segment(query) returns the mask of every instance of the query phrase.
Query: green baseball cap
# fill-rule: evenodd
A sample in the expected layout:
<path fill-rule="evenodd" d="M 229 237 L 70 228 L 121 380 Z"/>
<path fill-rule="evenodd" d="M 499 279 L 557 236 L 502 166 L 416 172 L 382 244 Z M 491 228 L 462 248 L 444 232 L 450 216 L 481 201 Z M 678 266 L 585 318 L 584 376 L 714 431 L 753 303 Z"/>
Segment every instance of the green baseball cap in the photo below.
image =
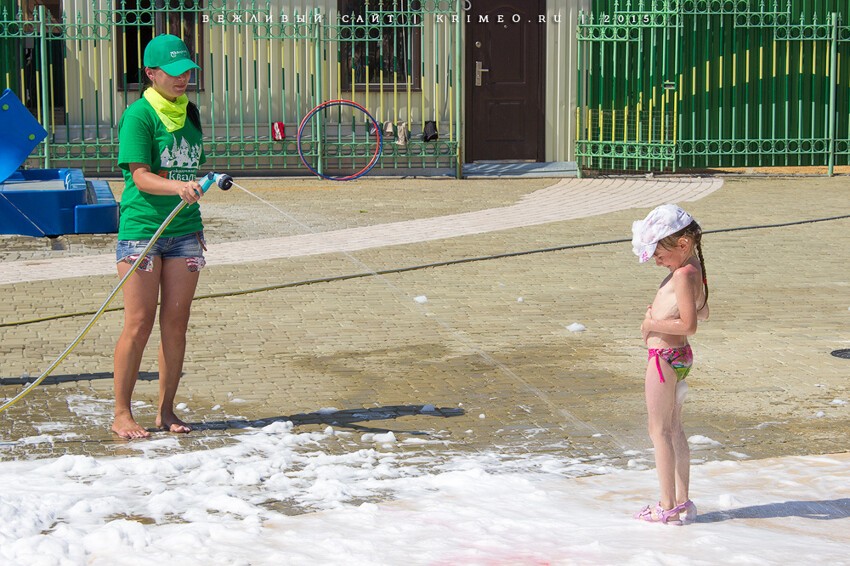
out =
<path fill-rule="evenodd" d="M 163 34 L 155 37 L 146 45 L 144 52 L 144 66 L 154 68 L 159 68 L 169 75 L 176 77 L 190 70 L 200 68 L 191 58 L 188 49 L 185 44 L 179 37 L 169 34 Z"/>

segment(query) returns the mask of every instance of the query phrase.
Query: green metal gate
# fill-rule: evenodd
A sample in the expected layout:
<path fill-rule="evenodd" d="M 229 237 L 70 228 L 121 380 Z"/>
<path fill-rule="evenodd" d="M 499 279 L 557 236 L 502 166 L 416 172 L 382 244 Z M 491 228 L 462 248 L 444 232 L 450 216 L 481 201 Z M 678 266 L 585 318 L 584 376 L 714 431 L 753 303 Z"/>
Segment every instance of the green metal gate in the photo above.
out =
<path fill-rule="evenodd" d="M 579 15 L 579 86 L 577 112 L 577 158 L 580 168 L 604 170 L 669 170 L 738 167 L 827 166 L 831 175 L 834 165 L 850 164 L 850 27 L 844 23 L 850 18 L 850 5 L 844 0 L 596 0 L 592 12 Z"/>
<path fill-rule="evenodd" d="M 141 95 L 141 55 L 147 41 L 159 32 L 182 36 L 202 70 L 192 75 L 189 97 L 200 107 L 210 167 L 226 170 L 305 171 L 297 153 L 296 134 L 301 118 L 322 101 L 345 98 L 365 106 L 386 131 L 383 155 L 376 167 L 390 170 L 436 168 L 460 171 L 460 43 L 462 3 L 457 0 L 316 0 L 307 3 L 284 0 L 63 0 L 66 13 L 52 14 L 41 6 L 26 14 L 10 0 L 0 0 L 0 88 L 12 88 L 50 133 L 30 158 L 31 167 L 81 167 L 89 173 L 117 173 L 117 125 L 124 109 Z M 351 171 L 374 150 L 375 139 L 367 133 L 364 117 L 349 107 L 321 112 L 306 130 L 306 157 L 325 172 Z M 434 122 L 438 139 L 423 140 L 425 123 Z M 285 137 L 277 140 L 273 133 L 275 122 L 285 123 Z M 397 134 L 402 125 L 408 133 L 407 141 Z"/>

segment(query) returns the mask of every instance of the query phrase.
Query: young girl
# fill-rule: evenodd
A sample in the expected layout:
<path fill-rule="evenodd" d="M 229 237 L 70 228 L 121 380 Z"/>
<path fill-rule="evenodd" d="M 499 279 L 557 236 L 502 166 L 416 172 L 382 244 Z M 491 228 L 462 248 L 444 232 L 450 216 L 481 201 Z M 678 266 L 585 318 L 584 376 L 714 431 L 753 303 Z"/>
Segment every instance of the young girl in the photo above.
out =
<path fill-rule="evenodd" d="M 652 304 L 648 307 L 641 328 L 642 336 L 648 348 L 648 361 L 645 374 L 645 395 L 648 412 L 648 429 L 654 448 L 657 472 L 660 484 L 661 498 L 657 505 L 645 507 L 634 516 L 644 521 L 672 524 L 691 522 L 696 518 L 696 507 L 689 498 L 689 448 L 682 424 L 682 408 L 687 389 L 685 379 L 693 363 L 693 355 L 687 337 L 697 332 L 697 322 L 708 318 L 708 290 L 701 244 L 702 231 L 698 223 L 685 211 L 672 203 L 655 208 L 643 221 L 633 222 L 633 248 L 641 263 L 654 258 L 657 265 L 669 269 L 670 273 L 662 282 Z"/>
<path fill-rule="evenodd" d="M 188 433 L 192 427 L 175 416 L 174 401 L 182 371 L 190 309 L 200 270 L 205 265 L 203 227 L 198 201 L 204 193 L 196 181 L 199 166 L 205 161 L 199 112 L 185 94 L 193 71 L 200 68 L 193 61 L 185 44 L 178 36 L 164 34 L 151 39 L 144 51 L 144 77 L 148 87 L 141 98 L 126 109 L 119 124 L 119 165 L 123 171 L 125 186 L 122 196 L 116 257 L 119 276 L 124 277 L 166 217 L 182 200 L 189 203 L 172 221 L 136 271 L 124 285 L 124 327 L 116 345 L 114 363 L 115 413 L 112 430 L 122 438 L 146 438 L 151 434 L 134 419 L 131 409 L 131 399 L 145 348 L 155 321 L 159 301 L 160 348 L 159 355 L 159 405 L 156 418 L 157 428 L 176 433 Z"/>

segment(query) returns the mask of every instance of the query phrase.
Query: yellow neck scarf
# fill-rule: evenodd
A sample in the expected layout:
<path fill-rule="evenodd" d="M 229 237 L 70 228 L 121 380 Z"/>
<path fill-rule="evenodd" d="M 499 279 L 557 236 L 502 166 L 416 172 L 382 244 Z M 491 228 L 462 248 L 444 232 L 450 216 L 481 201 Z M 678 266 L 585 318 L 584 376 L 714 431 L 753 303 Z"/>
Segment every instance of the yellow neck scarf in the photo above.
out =
<path fill-rule="evenodd" d="M 143 94 L 144 98 L 149 102 L 169 133 L 179 130 L 184 126 L 187 113 L 188 97 L 184 94 L 180 96 L 173 102 L 166 99 L 152 87 L 145 89 Z"/>

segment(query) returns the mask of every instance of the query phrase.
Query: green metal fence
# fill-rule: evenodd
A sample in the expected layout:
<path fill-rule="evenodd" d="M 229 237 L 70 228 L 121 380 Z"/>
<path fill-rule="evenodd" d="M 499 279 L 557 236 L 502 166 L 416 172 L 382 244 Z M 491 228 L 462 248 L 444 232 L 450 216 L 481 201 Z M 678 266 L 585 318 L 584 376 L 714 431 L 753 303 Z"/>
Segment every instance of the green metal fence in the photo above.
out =
<path fill-rule="evenodd" d="M 298 156 L 295 134 L 302 117 L 318 104 L 329 99 L 350 99 L 366 107 L 386 132 L 383 155 L 376 167 L 390 170 L 434 168 L 460 170 L 460 42 L 462 2 L 455 0 L 316 0 L 312 3 L 264 0 L 66 0 L 64 13 L 52 14 L 41 6 L 26 14 L 7 0 L 0 10 L 0 87 L 13 89 L 51 134 L 32 156 L 29 166 L 45 167 L 76 166 L 92 173 L 116 173 L 117 125 L 124 108 L 141 96 L 141 55 L 148 40 L 160 32 L 182 36 L 202 70 L 193 74 L 189 97 L 200 107 L 211 168 L 307 173 Z M 315 117 L 305 129 L 305 157 L 325 173 L 353 172 L 376 147 L 361 111 L 338 106 Z M 438 139 L 423 141 L 425 122 L 435 122 Z M 274 127 L 279 121 L 285 124 L 285 138 L 275 140 Z M 398 131 L 409 133 L 406 142 Z"/>
<path fill-rule="evenodd" d="M 845 0 L 597 0 L 591 12 L 579 15 L 579 101 L 577 109 L 577 161 L 585 169 L 648 170 L 700 169 L 718 167 L 827 166 L 831 174 L 834 166 L 850 164 L 850 25 L 850 4 Z"/>

